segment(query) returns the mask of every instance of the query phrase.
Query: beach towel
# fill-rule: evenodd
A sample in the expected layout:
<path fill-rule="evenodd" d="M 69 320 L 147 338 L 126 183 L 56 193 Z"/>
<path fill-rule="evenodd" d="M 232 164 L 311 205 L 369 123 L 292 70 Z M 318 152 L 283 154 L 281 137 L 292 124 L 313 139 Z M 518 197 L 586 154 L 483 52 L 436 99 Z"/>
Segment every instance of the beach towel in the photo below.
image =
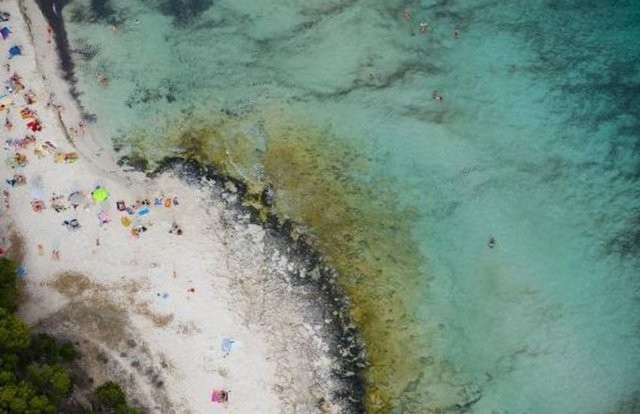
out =
<path fill-rule="evenodd" d="M 26 124 L 27 128 L 31 130 L 33 132 L 37 132 L 42 130 L 42 127 L 39 121 L 38 120 L 34 120 L 32 121 L 31 121 Z"/>
<path fill-rule="evenodd" d="M 16 153 L 13 158 L 15 165 L 20 167 L 24 167 L 27 165 L 28 161 L 26 154 Z"/>
<path fill-rule="evenodd" d="M 223 338 L 221 347 L 223 352 L 225 353 L 229 353 L 230 352 L 235 341 L 233 339 L 229 338 Z"/>
<path fill-rule="evenodd" d="M 42 181 L 42 178 L 38 176 L 32 179 L 31 180 L 30 191 L 31 197 L 35 200 L 40 199 L 45 199 Z"/>
<path fill-rule="evenodd" d="M 75 152 L 64 153 L 64 159 L 65 163 L 72 163 L 78 160 L 78 154 Z"/>
<path fill-rule="evenodd" d="M 222 390 L 218 390 L 214 389 L 211 393 L 211 401 L 214 402 L 219 403 L 223 403 L 228 401 L 228 394 L 226 391 Z"/>
<path fill-rule="evenodd" d="M 151 211 L 146 207 L 145 207 L 138 210 L 138 214 L 141 216 L 143 216 L 149 213 Z"/>
<path fill-rule="evenodd" d="M 32 208 L 34 212 L 40 212 L 44 209 L 46 208 L 45 204 L 43 200 L 33 200 L 31 203 Z"/>
<path fill-rule="evenodd" d="M 97 216 L 100 222 L 100 225 L 107 223 L 110 221 L 110 217 L 109 213 L 105 211 L 100 211 Z"/>
<path fill-rule="evenodd" d="M 28 108 L 25 108 L 20 111 L 20 115 L 22 119 L 34 119 L 35 115 L 35 112 Z"/>
<path fill-rule="evenodd" d="M 12 98 L 9 96 L 5 96 L 0 99 L 0 111 L 4 110 L 5 109 L 10 106 L 13 102 Z"/>

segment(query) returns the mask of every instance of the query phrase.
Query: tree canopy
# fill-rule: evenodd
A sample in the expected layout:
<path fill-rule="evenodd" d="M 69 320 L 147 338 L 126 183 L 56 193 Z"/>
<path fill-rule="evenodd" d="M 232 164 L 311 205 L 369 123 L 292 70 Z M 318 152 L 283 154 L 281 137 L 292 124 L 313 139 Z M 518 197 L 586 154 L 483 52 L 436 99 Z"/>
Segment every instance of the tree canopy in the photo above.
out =
<path fill-rule="evenodd" d="M 0 414 L 54 414 L 61 412 L 60 408 L 67 403 L 73 388 L 74 378 L 68 368 L 68 364 L 73 361 L 76 355 L 76 350 L 71 342 L 59 341 L 47 334 L 32 334 L 28 325 L 13 313 L 17 307 L 16 265 L 10 260 L 0 258 Z M 125 394 L 117 383 L 109 381 L 96 389 L 94 399 L 96 412 L 120 414 L 136 414 L 136 410 L 127 405 Z"/>

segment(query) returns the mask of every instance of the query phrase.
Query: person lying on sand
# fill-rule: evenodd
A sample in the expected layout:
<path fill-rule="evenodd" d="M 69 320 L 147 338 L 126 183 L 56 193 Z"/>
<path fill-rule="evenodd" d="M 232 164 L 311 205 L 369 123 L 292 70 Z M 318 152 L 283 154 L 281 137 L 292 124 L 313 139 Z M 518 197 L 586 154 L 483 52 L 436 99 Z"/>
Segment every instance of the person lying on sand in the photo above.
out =
<path fill-rule="evenodd" d="M 181 235 L 184 233 L 177 223 L 173 222 L 172 227 L 172 229 L 168 232 L 171 234 L 176 233 L 174 234 Z"/>

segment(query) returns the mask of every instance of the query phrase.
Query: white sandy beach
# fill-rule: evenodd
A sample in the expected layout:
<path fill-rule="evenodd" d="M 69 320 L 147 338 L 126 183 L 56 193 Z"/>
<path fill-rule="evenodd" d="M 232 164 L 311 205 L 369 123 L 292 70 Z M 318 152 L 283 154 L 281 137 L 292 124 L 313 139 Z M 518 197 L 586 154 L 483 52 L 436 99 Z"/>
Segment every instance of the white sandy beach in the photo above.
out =
<path fill-rule="evenodd" d="M 340 412 L 340 408 L 326 400 L 334 390 L 328 374 L 336 362 L 329 357 L 318 327 L 305 323 L 306 308 L 299 294 L 287 292 L 287 284 L 268 278 L 265 269 L 266 258 L 263 243 L 264 231 L 258 226 L 233 222 L 233 213 L 225 210 L 222 201 L 212 197 L 208 182 L 196 187 L 168 174 L 152 180 L 140 173 L 126 172 L 116 165 L 111 149 L 90 124 L 70 142 L 56 116 L 55 105 L 62 105 L 61 117 L 68 128 L 77 128 L 81 118 L 60 72 L 53 42 L 47 43 L 47 25 L 34 2 L 3 1 L 0 8 L 12 15 L 7 25 L 12 32 L 2 45 L 2 81 L 17 73 L 25 89 L 12 91 L 5 100 L 13 102 L 2 113 L 13 126 L 3 130 L 5 144 L 2 182 L 7 204 L 0 207 L 3 242 L 11 254 L 10 233 L 21 236 L 23 248 L 24 280 L 28 296 L 20 311 L 24 318 L 48 331 L 76 340 L 88 370 L 98 383 L 109 377 L 121 382 L 133 396 L 152 412 L 199 413 L 297 413 Z M 133 215 L 115 208 L 120 199 L 132 207 L 136 201 L 150 200 L 149 214 L 139 215 L 144 206 L 134 207 Z M 210 402 L 212 389 L 230 390 L 229 402 L 223 404 Z M 93 201 L 90 192 L 98 185 L 107 188 L 110 196 L 103 203 Z M 71 206 L 68 197 L 77 190 L 87 195 L 76 209 Z M 18 8 L 20 3 L 30 20 L 33 40 Z M 6 183 L 16 174 L 26 177 L 26 185 Z M 235 341 L 226 356 L 221 345 L 225 337 Z M 26 123 L 36 120 L 43 126 L 41 131 L 31 132 Z M 8 49 L 17 44 L 23 54 L 9 59 Z M 47 207 L 36 213 L 30 204 L 39 198 Z M 15 164 L 16 152 L 28 158 L 24 167 Z M 136 237 L 130 229 L 137 224 L 148 229 Z M 70 230 L 62 222 L 76 219 L 81 226 Z M 32 90 L 36 102 L 28 105 L 23 95 Z M 106 212 L 111 220 L 101 226 L 98 213 Z M 51 200 L 54 195 L 62 195 L 57 212 Z M 183 231 L 182 236 L 170 231 L 174 221 Z M 34 114 L 24 119 L 20 112 L 27 107 Z M 36 142 L 18 141 L 32 134 Z M 128 218 L 133 222 L 125 227 L 120 218 Z M 287 268 L 287 260 L 278 258 L 282 268 Z M 53 105 L 46 105 L 53 91 Z M 79 157 L 66 156 L 74 151 Z"/>

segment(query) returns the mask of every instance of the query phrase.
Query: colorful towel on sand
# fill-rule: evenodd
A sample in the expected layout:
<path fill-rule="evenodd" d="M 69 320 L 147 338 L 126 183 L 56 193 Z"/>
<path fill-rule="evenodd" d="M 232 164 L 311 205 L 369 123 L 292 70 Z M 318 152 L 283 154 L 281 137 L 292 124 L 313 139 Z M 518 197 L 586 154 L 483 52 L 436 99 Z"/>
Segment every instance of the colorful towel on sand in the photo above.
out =
<path fill-rule="evenodd" d="M 218 390 L 214 389 L 211 393 L 211 400 L 212 402 L 221 403 L 228 401 L 228 394 L 226 391 L 222 390 Z"/>

